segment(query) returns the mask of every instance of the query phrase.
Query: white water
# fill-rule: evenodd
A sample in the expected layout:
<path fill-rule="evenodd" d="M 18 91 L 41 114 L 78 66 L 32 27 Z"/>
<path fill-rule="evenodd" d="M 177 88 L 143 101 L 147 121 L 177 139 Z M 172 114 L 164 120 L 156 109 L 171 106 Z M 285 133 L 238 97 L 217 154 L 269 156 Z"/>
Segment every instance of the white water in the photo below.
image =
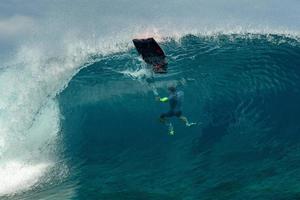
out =
<path fill-rule="evenodd" d="M 187 33 L 210 35 L 220 32 L 227 33 L 243 33 L 247 32 L 260 33 L 275 33 L 299 36 L 300 27 L 299 11 L 300 5 L 299 1 L 292 0 L 282 3 L 278 0 L 252 1 L 226 1 L 221 0 L 209 1 L 197 0 L 184 1 L 180 0 L 172 1 L 120 1 L 101 1 L 91 0 L 88 4 L 84 1 L 74 0 L 53 1 L 47 0 L 42 3 L 35 0 L 29 0 L 24 8 L 24 2 L 4 0 L 0 7 L 0 44 L 4 44 L 0 52 L 6 55 L 6 63 L 1 55 L 0 74 L 0 195 L 9 195 L 33 188 L 50 168 L 54 166 L 57 160 L 57 156 L 54 151 L 59 144 L 60 122 L 60 112 L 55 96 L 66 87 L 70 79 L 78 72 L 85 62 L 89 61 L 88 56 L 92 54 L 105 54 L 122 50 L 127 47 L 133 37 L 153 36 L 160 38 L 167 36 L 179 37 Z M 126 71 L 125 74 L 138 77 L 143 71 L 134 72 Z"/>
<path fill-rule="evenodd" d="M 0 118 L 0 177 L 0 195 L 12 194 L 34 186 L 42 176 L 56 161 L 55 149 L 59 138 L 60 124 L 60 113 L 55 97 L 66 85 L 71 77 L 72 77 L 83 63 L 84 56 L 79 53 L 77 57 L 65 57 L 62 59 L 48 59 L 40 49 L 36 49 L 32 48 L 23 48 L 16 57 L 16 64 L 4 69 L 0 75 L 0 107 L 1 111 Z M 75 52 L 67 52 L 71 55 L 76 55 Z"/>
<path fill-rule="evenodd" d="M 60 116 L 59 105 L 55 98 L 67 85 L 71 78 L 83 67 L 89 62 L 89 55 L 103 54 L 121 50 L 119 46 L 104 46 L 107 44 L 102 43 L 98 45 L 92 45 L 78 41 L 74 44 L 71 42 L 73 38 L 69 38 L 63 41 L 64 47 L 60 57 L 49 57 L 48 52 L 40 46 L 30 45 L 23 46 L 15 56 L 15 60 L 3 67 L 0 76 L 0 173 L 0 196 L 7 195 L 12 195 L 29 189 L 37 185 L 43 176 L 59 162 L 56 150 L 60 144 Z M 100 45 L 106 51 L 102 52 L 99 49 Z"/>

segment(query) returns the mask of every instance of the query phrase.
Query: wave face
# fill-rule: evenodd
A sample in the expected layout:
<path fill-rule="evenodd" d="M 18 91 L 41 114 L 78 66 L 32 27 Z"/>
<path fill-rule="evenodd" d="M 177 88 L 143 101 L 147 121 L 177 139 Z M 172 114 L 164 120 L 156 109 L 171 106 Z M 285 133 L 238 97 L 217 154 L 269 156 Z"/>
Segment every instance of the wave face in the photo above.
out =
<path fill-rule="evenodd" d="M 210 36 L 186 35 L 177 39 L 168 37 L 160 42 L 169 59 L 169 73 L 165 75 L 155 75 L 153 85 L 161 95 L 166 95 L 166 88 L 170 83 L 175 84 L 185 92 L 184 113 L 191 121 L 202 122 L 198 126 L 186 128 L 176 119 L 172 119 L 176 132 L 175 136 L 168 136 L 166 127 L 158 122 L 158 115 L 168 109 L 168 105 L 161 105 L 154 100 L 153 89 L 144 78 L 151 75 L 131 44 L 127 49 L 106 55 L 89 54 L 88 59 L 80 60 L 69 59 L 49 61 L 49 67 L 57 79 L 48 80 L 46 76 L 39 76 L 45 85 L 37 87 L 35 81 L 31 88 L 33 92 L 29 92 L 19 85 L 9 90 L 12 94 L 0 103 L 6 114 L 1 113 L 1 129 L 5 130 L 9 139 L 1 136 L 0 145 L 2 159 L 0 175 L 8 178 L 6 184 L 1 185 L 0 194 L 7 199 L 140 199 L 295 199 L 300 197 L 298 182 L 300 174 L 299 168 L 300 138 L 299 134 L 300 92 L 300 44 L 298 39 L 282 35 L 248 34 L 221 34 Z M 2 74 L 1 84 L 11 80 L 12 68 Z M 64 71 L 57 70 L 55 63 L 64 63 Z M 30 83 L 31 79 L 25 73 L 23 81 Z M 26 101 L 18 99 L 17 92 L 23 94 Z M 26 120 L 20 115 L 23 112 Z M 3 118 L 9 116 L 10 120 Z"/>

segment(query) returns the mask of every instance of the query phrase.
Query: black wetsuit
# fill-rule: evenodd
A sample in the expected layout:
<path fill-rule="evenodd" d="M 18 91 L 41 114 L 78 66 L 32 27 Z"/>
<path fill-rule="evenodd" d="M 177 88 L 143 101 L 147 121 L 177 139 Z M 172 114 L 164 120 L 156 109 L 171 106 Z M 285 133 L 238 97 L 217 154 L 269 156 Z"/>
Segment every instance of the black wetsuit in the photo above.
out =
<path fill-rule="evenodd" d="M 170 110 L 168 112 L 161 114 L 160 118 L 170 117 L 177 116 L 175 117 L 180 117 L 182 114 L 182 110 L 181 110 L 183 99 L 184 93 L 182 91 L 178 91 L 174 93 L 171 93 L 168 98 L 169 103 L 170 107 Z"/>

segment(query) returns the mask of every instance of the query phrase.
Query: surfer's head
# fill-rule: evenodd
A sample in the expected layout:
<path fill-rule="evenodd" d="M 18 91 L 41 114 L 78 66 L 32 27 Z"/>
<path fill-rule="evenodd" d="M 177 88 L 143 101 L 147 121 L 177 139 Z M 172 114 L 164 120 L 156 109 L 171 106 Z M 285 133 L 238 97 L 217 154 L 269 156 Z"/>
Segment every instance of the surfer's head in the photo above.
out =
<path fill-rule="evenodd" d="M 168 87 L 168 91 L 172 92 L 172 93 L 176 92 L 176 86 L 172 85 Z"/>

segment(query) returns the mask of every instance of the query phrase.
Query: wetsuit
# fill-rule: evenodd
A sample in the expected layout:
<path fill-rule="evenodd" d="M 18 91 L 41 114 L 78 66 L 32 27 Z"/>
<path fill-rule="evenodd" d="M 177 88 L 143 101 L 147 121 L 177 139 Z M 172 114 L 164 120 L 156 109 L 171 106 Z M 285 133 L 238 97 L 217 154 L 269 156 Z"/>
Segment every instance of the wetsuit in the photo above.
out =
<path fill-rule="evenodd" d="M 159 100 L 163 102 L 169 101 L 170 109 L 168 112 L 161 114 L 160 118 L 170 117 L 177 116 L 175 117 L 180 117 L 182 114 L 182 110 L 181 110 L 184 94 L 182 91 L 176 91 L 178 92 L 171 93 L 168 98 L 163 98 Z"/>

